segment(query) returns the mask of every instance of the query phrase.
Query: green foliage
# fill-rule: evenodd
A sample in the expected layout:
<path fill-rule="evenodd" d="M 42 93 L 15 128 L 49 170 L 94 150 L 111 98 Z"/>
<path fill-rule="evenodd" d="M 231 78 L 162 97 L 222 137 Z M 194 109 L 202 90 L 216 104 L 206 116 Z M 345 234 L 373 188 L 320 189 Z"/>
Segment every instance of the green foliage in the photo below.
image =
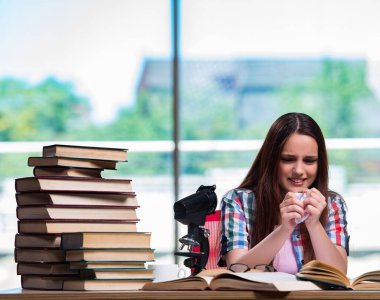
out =
<path fill-rule="evenodd" d="M 244 168 L 248 169 L 257 153 L 250 151 L 245 151 L 243 152 L 239 152 L 238 154 L 233 152 L 190 152 L 182 153 L 181 158 L 181 174 L 202 174 L 208 170 L 228 168 L 236 169 L 237 168 Z"/>
<path fill-rule="evenodd" d="M 239 132 L 236 119 L 234 119 L 235 103 L 235 99 L 229 94 L 221 91 L 209 89 L 211 90 L 193 91 L 195 90 L 185 90 L 182 95 L 180 116 L 181 124 L 181 138 L 185 140 L 223 139 L 237 139 Z"/>
<path fill-rule="evenodd" d="M 9 153 L 10 154 L 2 154 L 0 157 L 0 163 L 1 167 L 0 172 L 0 178 L 14 178 L 19 177 L 32 176 L 32 172 L 31 168 L 27 166 L 27 161 L 29 156 L 35 155 L 35 153 L 17 153 L 13 154 Z"/>
<path fill-rule="evenodd" d="M 122 108 L 113 122 L 109 124 L 92 123 L 90 119 L 90 104 L 87 98 L 77 95 L 73 83 L 63 82 L 51 77 L 35 85 L 29 84 L 24 81 L 8 78 L 0 79 L 0 141 L 69 140 L 171 140 L 173 135 L 173 117 L 172 98 L 170 90 L 139 91 L 135 105 Z M 315 118 L 322 128 L 326 137 L 349 137 L 362 136 L 362 124 L 357 122 L 359 105 L 363 107 L 375 100 L 367 84 L 365 62 L 351 62 L 327 59 L 323 63 L 320 73 L 305 84 L 282 87 L 277 93 L 273 93 L 272 101 L 280 106 L 275 115 L 291 111 L 305 112 Z M 189 140 L 263 138 L 268 130 L 268 118 L 274 117 L 265 114 L 256 120 L 257 112 L 253 112 L 252 120 L 248 120 L 242 125 L 236 115 L 240 113 L 236 93 L 213 86 L 198 90 L 185 85 L 181 91 L 180 132 L 181 139 Z M 212 168 L 227 167 L 248 167 L 254 156 L 250 153 L 207 153 L 192 152 L 181 154 L 181 172 L 189 174 L 202 173 Z M 168 174 L 172 172 L 171 153 L 131 153 L 130 162 L 119 167 L 123 175 L 132 171 L 139 174 Z M 359 164 L 365 169 L 365 159 L 355 156 L 353 152 L 334 152 L 331 158 L 334 163 L 343 164 L 354 174 L 355 165 Z M 6 165 L 7 172 L 19 173 L 24 171 L 18 156 L 4 156 L 0 157 L 1 169 Z M 27 162 L 22 158 L 22 165 Z M 0 170 L 4 176 L 5 172 Z"/>
<path fill-rule="evenodd" d="M 173 171 L 172 164 L 172 158 L 171 153 L 150 152 L 144 153 L 138 153 L 131 151 L 128 155 L 128 162 L 123 164 L 119 164 L 118 169 L 118 173 L 128 175 L 132 174 L 147 175 L 158 175 L 156 174 L 165 175 L 171 175 Z"/>
<path fill-rule="evenodd" d="M 357 121 L 359 118 L 358 111 L 358 107 L 366 102 L 376 101 L 366 81 L 366 66 L 364 62 L 352 62 L 326 59 L 323 63 L 322 69 L 319 75 L 304 85 L 296 85 L 283 87 L 279 93 L 282 98 L 282 106 L 284 111 L 291 111 L 304 112 L 312 116 L 320 125 L 326 137 L 354 137 L 360 135 L 360 125 Z"/>
<path fill-rule="evenodd" d="M 77 95 L 72 84 L 61 82 L 51 77 L 35 85 L 28 84 L 24 81 L 8 78 L 0 80 L 0 140 L 5 141 L 20 141 L 24 140 L 28 141 L 37 140 L 64 139 L 66 134 L 84 127 L 89 123 L 89 116 L 90 106 L 88 100 Z"/>
<path fill-rule="evenodd" d="M 282 98 L 282 107 L 284 111 L 294 111 L 307 113 L 313 117 L 319 124 L 326 138 L 342 138 L 363 137 L 364 125 L 366 121 L 363 117 L 363 115 L 359 108 L 364 107 L 373 107 L 373 109 L 379 108 L 378 102 L 367 85 L 366 66 L 365 62 L 356 62 L 329 60 L 324 61 L 320 74 L 303 86 L 297 85 L 285 87 L 280 90 L 280 95 Z M 330 164 L 342 165 L 345 169 L 349 181 L 356 181 L 366 173 L 368 177 L 375 174 L 366 164 L 367 156 L 365 149 L 359 152 L 346 150 L 336 150 L 329 153 Z"/>
<path fill-rule="evenodd" d="M 110 138 L 114 140 L 172 140 L 172 121 L 171 98 L 169 94 L 162 92 L 152 93 L 140 92 L 135 106 L 122 109 L 114 122 L 106 127 L 105 130 Z"/>

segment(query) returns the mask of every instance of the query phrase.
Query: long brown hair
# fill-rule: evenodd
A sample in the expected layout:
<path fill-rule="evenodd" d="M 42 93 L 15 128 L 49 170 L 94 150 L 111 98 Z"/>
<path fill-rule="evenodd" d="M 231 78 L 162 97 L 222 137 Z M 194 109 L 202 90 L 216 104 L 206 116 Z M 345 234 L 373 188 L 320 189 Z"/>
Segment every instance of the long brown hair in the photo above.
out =
<path fill-rule="evenodd" d="M 247 175 L 239 187 L 249 189 L 254 191 L 256 199 L 256 206 L 254 230 L 252 241 L 252 245 L 257 244 L 273 231 L 274 227 L 278 224 L 280 216 L 279 206 L 283 198 L 278 180 L 278 167 L 283 147 L 290 136 L 295 133 L 310 136 L 316 140 L 318 147 L 318 161 L 317 176 L 311 187 L 317 188 L 327 199 L 328 195 L 328 160 L 324 137 L 318 124 L 308 115 L 301 113 L 288 113 L 278 118 L 270 128 L 261 148 L 258 153 Z M 314 255 L 309 240 L 305 249 L 308 260 Z M 325 208 L 320 219 L 322 224 L 326 225 L 327 208 Z M 303 228 L 300 229 L 304 232 L 308 232 Z"/>

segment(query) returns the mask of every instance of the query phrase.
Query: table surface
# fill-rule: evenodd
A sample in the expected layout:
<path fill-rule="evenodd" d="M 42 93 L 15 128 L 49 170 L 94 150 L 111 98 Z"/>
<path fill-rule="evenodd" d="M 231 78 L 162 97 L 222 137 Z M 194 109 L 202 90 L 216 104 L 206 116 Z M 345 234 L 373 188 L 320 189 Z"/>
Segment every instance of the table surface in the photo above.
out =
<path fill-rule="evenodd" d="M 184 300 L 203 299 L 207 300 L 220 299 L 230 300 L 259 299 L 306 299 L 310 300 L 335 299 L 380 299 L 380 291 L 308 291 L 286 292 L 263 292 L 241 291 L 92 291 L 85 292 L 81 291 L 77 292 L 69 291 L 47 291 L 35 290 L 13 289 L 0 291 L 0 299 L 6 299 L 10 300 L 23 299 L 48 300 L 52 299 L 57 300 L 96 300 L 115 299 L 119 300 L 124 299 L 134 299 L 138 300 L 145 299 L 179 299 Z"/>

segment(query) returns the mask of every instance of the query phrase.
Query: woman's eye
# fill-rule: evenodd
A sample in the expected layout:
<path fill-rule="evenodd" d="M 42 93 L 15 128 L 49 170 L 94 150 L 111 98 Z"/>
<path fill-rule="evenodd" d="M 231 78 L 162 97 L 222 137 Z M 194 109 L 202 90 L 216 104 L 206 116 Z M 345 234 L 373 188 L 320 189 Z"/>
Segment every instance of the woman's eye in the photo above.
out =
<path fill-rule="evenodd" d="M 292 162 L 295 160 L 293 158 L 283 157 L 280 159 L 284 162 Z"/>
<path fill-rule="evenodd" d="M 305 163 L 309 164 L 313 164 L 313 163 L 317 162 L 317 159 L 307 159 L 306 158 Z"/>

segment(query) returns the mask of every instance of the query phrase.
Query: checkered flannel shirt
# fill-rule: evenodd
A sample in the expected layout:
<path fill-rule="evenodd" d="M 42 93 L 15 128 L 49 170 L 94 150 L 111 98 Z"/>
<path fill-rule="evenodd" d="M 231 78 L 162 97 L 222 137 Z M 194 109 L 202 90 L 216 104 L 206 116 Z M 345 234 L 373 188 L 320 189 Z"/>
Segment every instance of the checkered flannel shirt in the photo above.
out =
<path fill-rule="evenodd" d="M 225 262 L 224 257 L 227 252 L 233 249 L 248 249 L 252 248 L 251 239 L 255 224 L 255 219 L 256 202 L 254 194 L 251 190 L 245 189 L 232 189 L 223 198 L 221 204 L 221 247 L 219 265 L 225 267 Z M 338 194 L 330 192 L 327 200 L 328 214 L 328 220 L 325 229 L 328 236 L 333 244 L 343 246 L 346 250 L 348 255 L 348 248 L 349 238 L 347 230 L 347 219 L 346 221 L 347 208 L 344 199 Z M 304 262 L 304 247 L 307 236 L 305 232 L 301 232 L 301 226 L 297 224 L 291 238 L 298 269 L 299 271 Z"/>

